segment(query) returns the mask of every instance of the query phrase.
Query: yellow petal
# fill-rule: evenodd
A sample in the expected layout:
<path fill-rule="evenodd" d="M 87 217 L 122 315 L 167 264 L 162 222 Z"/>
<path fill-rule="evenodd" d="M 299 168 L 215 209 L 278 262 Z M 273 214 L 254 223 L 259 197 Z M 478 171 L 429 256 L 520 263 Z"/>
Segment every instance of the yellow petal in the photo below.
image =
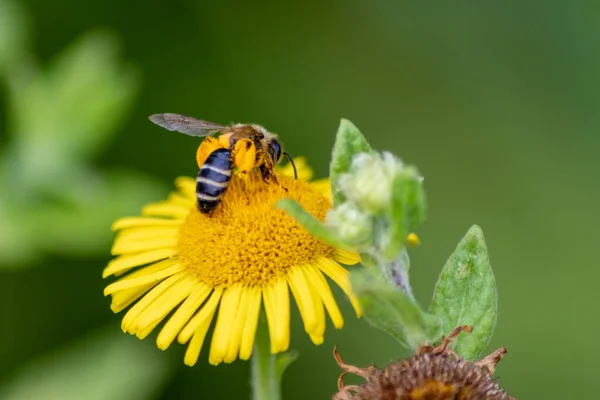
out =
<path fill-rule="evenodd" d="M 195 198 L 190 198 L 178 193 L 173 193 L 169 196 L 168 201 L 171 202 L 171 203 L 188 209 L 192 207 L 194 203 Z"/>
<path fill-rule="evenodd" d="M 150 204 L 146 206 L 142 209 L 142 216 L 159 216 L 177 218 L 184 219 L 189 213 L 191 209 L 178 205 L 174 204 L 168 201 L 161 202 Z"/>
<path fill-rule="evenodd" d="M 319 295 L 325 306 L 329 314 L 333 324 L 336 329 L 341 329 L 344 323 L 343 318 L 336 301 L 327 282 L 319 269 L 313 266 L 306 266 L 304 271 L 310 283 Z"/>
<path fill-rule="evenodd" d="M 176 186 L 179 190 L 182 195 L 189 199 L 195 200 L 195 196 L 196 180 L 193 178 L 184 176 L 176 178 L 175 183 Z"/>
<path fill-rule="evenodd" d="M 153 322 L 153 323 L 146 326 L 142 329 L 138 329 L 134 332 L 136 337 L 141 340 L 147 337 L 156 327 L 161 321 L 162 320 L 157 320 Z"/>
<path fill-rule="evenodd" d="M 229 342 L 227 346 L 227 350 L 223 360 L 224 363 L 230 363 L 236 360 L 239 352 L 241 342 L 247 315 L 249 292 L 249 288 L 245 287 L 241 289 L 241 293 L 238 305 L 235 311 L 235 318 L 234 323 L 230 326 Z"/>
<path fill-rule="evenodd" d="M 119 232 L 115 240 L 116 241 L 125 240 L 132 241 L 136 241 L 153 239 L 169 237 L 177 237 L 179 230 L 179 226 L 153 227 L 143 226 L 145 227 L 137 227 L 124 229 Z"/>
<path fill-rule="evenodd" d="M 112 226 L 112 230 L 114 231 L 127 228 L 140 227 L 157 227 L 174 226 L 178 226 L 182 223 L 180 220 L 176 220 L 163 218 L 137 217 L 124 217 L 126 218 L 121 218 L 114 222 Z"/>
<path fill-rule="evenodd" d="M 313 172 L 312 168 L 308 165 L 307 158 L 300 156 L 293 158 L 294 162 L 298 174 L 298 178 L 307 181 L 313 178 Z M 278 173 L 286 176 L 293 177 L 295 172 L 291 163 L 287 162 L 285 165 L 276 167 Z"/>
<path fill-rule="evenodd" d="M 149 240 L 131 241 L 133 240 L 116 240 L 111 250 L 111 255 L 118 255 L 143 252 L 160 249 L 173 248 L 177 245 L 177 237 L 168 237 L 164 238 L 161 238 Z"/>
<path fill-rule="evenodd" d="M 214 315 L 222 293 L 222 290 L 215 290 L 209 300 L 195 317 L 194 324 L 196 327 L 187 350 L 184 357 L 184 363 L 189 366 L 193 366 L 197 361 L 200 351 Z M 181 344 L 181 337 L 178 337 L 178 340 Z"/>
<path fill-rule="evenodd" d="M 197 282 L 194 286 L 190 295 L 181 305 L 173 315 L 167 322 L 157 337 L 157 347 L 162 350 L 167 349 L 185 325 L 206 299 L 213 289 L 204 284 Z"/>
<path fill-rule="evenodd" d="M 315 345 L 319 345 L 323 344 L 324 340 L 324 336 L 322 335 L 311 333 L 309 333 L 309 336 L 312 341 Z"/>
<path fill-rule="evenodd" d="M 213 309 L 213 313 L 205 320 L 202 323 L 198 328 L 198 329 L 193 335 L 184 356 L 184 364 L 191 367 L 195 365 L 199 357 L 199 355 L 212 319 L 212 316 L 215 314 Z"/>
<path fill-rule="evenodd" d="M 317 264 L 316 264 L 320 270 L 332 279 L 344 292 L 348 296 L 351 303 L 355 310 L 357 317 L 361 317 L 362 313 L 358 300 L 352 292 L 349 279 L 349 272 L 338 264 L 337 262 L 327 258 L 321 258 Z"/>
<path fill-rule="evenodd" d="M 103 273 L 103 279 L 111 275 L 125 272 L 132 268 L 144 265 L 168 258 L 176 254 L 177 250 L 173 248 L 166 249 L 162 249 L 145 252 L 137 254 L 131 254 L 120 256 L 109 262 Z"/>
<path fill-rule="evenodd" d="M 189 296 L 196 283 L 193 279 L 185 278 L 176 283 L 169 288 L 142 312 L 132 324 L 133 326 L 130 330 L 140 331 L 145 329 L 151 325 L 155 325 L 159 323 L 176 307 L 185 299 Z"/>
<path fill-rule="evenodd" d="M 241 285 L 237 284 L 231 286 L 224 291 L 216 321 L 215 329 L 213 333 L 209 356 L 209 363 L 213 365 L 217 365 L 222 362 L 227 352 L 227 347 L 230 341 L 230 337 L 236 333 L 232 331 L 241 295 L 242 289 Z"/>
<path fill-rule="evenodd" d="M 333 199 L 331 186 L 330 182 L 328 178 L 323 178 L 325 179 L 321 179 L 310 182 L 312 187 L 328 200 L 330 204 L 333 204 Z"/>
<path fill-rule="evenodd" d="M 205 323 L 209 325 L 211 320 L 220 301 L 223 290 L 222 288 L 215 288 L 209 298 L 204 305 L 202 305 L 199 311 L 194 315 L 177 336 L 177 339 L 180 344 L 186 344 L 197 330 L 201 330 Z"/>
<path fill-rule="evenodd" d="M 153 284 L 150 284 L 142 286 L 122 291 L 112 296 L 111 306 L 111 310 L 115 313 L 119 313 L 133 303 L 143 295 L 155 285 Z"/>
<path fill-rule="evenodd" d="M 136 333 L 129 330 L 132 326 L 132 325 L 142 312 L 170 287 L 184 278 L 186 272 L 180 272 L 168 278 L 159 284 L 150 291 L 127 312 L 124 317 L 121 325 L 124 332 Z"/>
<path fill-rule="evenodd" d="M 325 321 L 323 304 L 321 300 L 312 289 L 309 285 L 303 272 L 303 267 L 295 267 L 290 270 L 288 274 L 288 283 L 296 301 L 302 318 L 304 322 L 305 331 L 310 334 L 318 336 L 323 336 L 325 329 Z"/>
<path fill-rule="evenodd" d="M 246 302 L 246 307 L 245 311 L 246 317 L 240 344 L 239 358 L 243 360 L 248 360 L 252 354 L 260 310 L 261 298 L 261 290 L 257 287 L 247 287 L 248 294 Z"/>
<path fill-rule="evenodd" d="M 263 296 L 270 338 L 271 348 L 271 352 L 274 354 L 287 350 L 289 346 L 290 332 L 290 320 L 289 297 L 289 291 L 287 282 L 283 279 L 279 279 L 263 288 Z"/>
<path fill-rule="evenodd" d="M 107 286 L 104 290 L 104 294 L 105 296 L 124 290 L 134 288 L 145 285 L 158 282 L 178 272 L 179 272 L 186 268 L 181 264 L 175 264 L 159 270 L 150 274 L 137 277 L 130 277 L 128 276 Z"/>
<path fill-rule="evenodd" d="M 361 261 L 360 257 L 358 253 L 346 251 L 338 249 L 337 248 L 334 257 L 334 259 L 339 262 L 346 265 L 354 265 L 360 262 Z"/>
<path fill-rule="evenodd" d="M 149 290 L 158 282 L 154 282 L 152 283 L 123 290 L 118 293 L 112 294 L 111 309 L 116 313 L 121 311 L 127 307 Z M 139 269 L 127 275 L 126 279 L 136 279 L 150 275 L 168 268 L 175 263 L 175 260 L 165 260 Z"/>

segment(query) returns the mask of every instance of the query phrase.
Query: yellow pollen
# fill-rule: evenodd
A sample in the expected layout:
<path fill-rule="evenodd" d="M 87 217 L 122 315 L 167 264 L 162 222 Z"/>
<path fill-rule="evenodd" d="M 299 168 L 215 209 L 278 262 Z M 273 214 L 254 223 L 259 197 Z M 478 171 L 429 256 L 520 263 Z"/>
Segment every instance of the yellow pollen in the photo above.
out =
<path fill-rule="evenodd" d="M 177 246 L 178 257 L 192 274 L 207 285 L 214 287 L 221 285 L 230 286 L 237 283 L 250 286 L 263 285 L 285 276 L 291 267 L 315 263 L 320 258 L 334 256 L 335 249 L 314 238 L 294 220 L 283 211 L 274 208 L 277 201 L 286 197 L 296 200 L 309 212 L 319 220 L 324 220 L 327 211 L 332 204 L 306 182 L 282 175 L 277 176 L 281 185 L 264 183 L 259 173 L 250 173 L 244 178 L 234 175 L 221 202 L 212 215 L 206 215 L 199 212 L 195 204 L 186 220 L 182 226 Z"/>

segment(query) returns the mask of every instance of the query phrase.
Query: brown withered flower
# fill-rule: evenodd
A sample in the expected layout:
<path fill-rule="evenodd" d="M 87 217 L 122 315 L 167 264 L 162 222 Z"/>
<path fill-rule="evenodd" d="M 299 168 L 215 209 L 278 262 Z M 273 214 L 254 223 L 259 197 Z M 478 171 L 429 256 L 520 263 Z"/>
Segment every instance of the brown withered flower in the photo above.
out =
<path fill-rule="evenodd" d="M 497 364 L 507 351 L 503 347 L 479 361 L 473 362 L 464 360 L 449 347 L 459 333 L 472 331 L 472 326 L 459 326 L 446 338 L 442 337 L 441 343 L 437 346 L 424 345 L 419 348 L 414 356 L 392 363 L 382 370 L 373 366 L 361 368 L 345 364 L 337 351 L 337 346 L 334 350 L 334 356 L 338 364 L 344 371 L 338 379 L 338 392 L 333 396 L 333 400 L 500 400 L 516 400 L 505 393 L 493 376 Z M 363 385 L 345 385 L 343 379 L 349 373 L 357 375 L 367 380 Z"/>

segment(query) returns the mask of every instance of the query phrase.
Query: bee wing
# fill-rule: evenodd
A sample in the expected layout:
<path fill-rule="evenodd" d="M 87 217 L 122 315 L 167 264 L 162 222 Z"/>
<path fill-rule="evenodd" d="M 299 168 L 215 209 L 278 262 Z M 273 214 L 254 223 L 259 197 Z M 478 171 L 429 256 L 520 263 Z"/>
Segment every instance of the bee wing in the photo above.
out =
<path fill-rule="evenodd" d="M 149 117 L 150 121 L 170 131 L 176 131 L 188 135 L 201 137 L 210 135 L 226 128 L 225 126 L 183 115 L 168 113 L 163 113 L 161 114 L 154 114 Z"/>

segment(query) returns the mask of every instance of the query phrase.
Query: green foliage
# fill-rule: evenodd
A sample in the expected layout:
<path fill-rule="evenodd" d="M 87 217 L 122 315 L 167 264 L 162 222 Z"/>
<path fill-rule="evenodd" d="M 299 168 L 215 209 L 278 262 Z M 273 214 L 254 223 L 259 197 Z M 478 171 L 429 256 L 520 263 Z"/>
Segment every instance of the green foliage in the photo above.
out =
<path fill-rule="evenodd" d="M 360 239 L 351 242 L 367 267 L 367 271 L 353 273 L 351 278 L 353 289 L 363 307 L 365 318 L 372 325 L 388 333 L 406 346 L 414 350 L 424 343 L 437 341 L 442 333 L 448 334 L 459 325 L 473 325 L 472 335 L 461 335 L 455 342 L 455 349 L 466 358 L 477 358 L 492 334 L 496 318 L 496 303 L 495 284 L 481 230 L 477 227 L 472 228 L 447 263 L 438 281 L 429 314 L 425 313 L 416 302 L 409 281 L 409 259 L 406 247 L 408 235 L 419 227 L 426 217 L 426 198 L 422 183 L 423 179 L 415 167 L 405 165 L 389 152 L 381 154 L 371 151 L 368 142 L 353 124 L 344 120 L 338 130 L 330 168 L 336 202 L 334 210 L 328 215 L 327 226 L 316 220 L 296 203 L 286 203 L 287 211 L 317 237 L 335 246 L 344 245 L 338 238 L 354 237 L 350 233 L 360 232 Z"/>
<path fill-rule="evenodd" d="M 327 216 L 327 225 L 320 222 L 293 200 L 289 199 L 280 201 L 277 206 L 285 210 L 318 239 L 340 248 L 348 248 L 347 243 L 351 243 L 354 250 L 360 253 L 364 263 L 368 266 L 368 270 L 352 273 L 351 280 L 353 290 L 362 306 L 365 318 L 374 326 L 388 333 L 409 348 L 414 349 L 425 342 L 437 339 L 441 332 L 441 324 L 438 317 L 426 314 L 415 301 L 408 279 L 409 259 L 405 250 L 406 236 L 424 220 L 426 208 L 422 180 L 415 167 L 405 167 L 400 160 L 389 153 L 380 154 L 372 151 L 366 139 L 350 121 L 342 120 L 336 138 L 330 168 L 335 207 Z"/>
<path fill-rule="evenodd" d="M 342 119 L 337 132 L 336 138 L 332 152 L 332 157 L 330 165 L 330 178 L 333 194 L 334 205 L 336 206 L 340 204 L 345 200 L 345 196 L 340 191 L 338 186 L 340 174 L 348 172 L 354 155 L 363 152 L 367 152 L 371 150 L 370 146 L 356 126 L 346 119 Z"/>
<path fill-rule="evenodd" d="M 389 239 L 383 250 L 383 254 L 386 259 L 391 260 L 397 257 L 400 252 L 406 245 L 406 238 L 408 234 L 412 232 L 425 220 L 426 214 L 426 199 L 420 176 L 415 167 L 407 166 L 399 173 L 394 180 L 392 188 L 392 199 L 389 211 L 390 230 Z"/>
<path fill-rule="evenodd" d="M 92 159 L 106 147 L 130 110 L 139 87 L 138 73 L 119 59 L 117 38 L 106 32 L 98 31 L 85 34 L 55 57 L 47 67 L 40 67 L 32 57 L 25 56 L 28 31 L 24 12 L 10 1 L 0 0 L 0 78 L 5 80 L 7 91 L 9 139 L 2 150 L 0 161 L 0 224 L 3 228 L 0 234 L 0 268 L 12 268 L 29 264 L 46 252 L 68 255 L 82 255 L 99 253 L 106 249 L 112 236 L 109 227 L 115 218 L 137 211 L 141 203 L 158 198 L 165 189 L 148 177 L 122 170 L 102 171 L 93 166 Z"/>
<path fill-rule="evenodd" d="M 114 331 L 111 326 L 111 333 L 104 332 L 83 338 L 65 348 L 53 352 L 33 361 L 14 373 L 10 382 L 0 388 L 0 398 L 7 400 L 45 400 L 50 399 L 73 400 L 113 400 L 117 399 L 142 400 L 150 398 L 166 381 L 170 374 L 169 364 L 160 361 L 161 355 L 155 349 Z"/>
<path fill-rule="evenodd" d="M 35 225 L 37 229 L 31 231 L 29 235 L 30 243 L 40 250 L 73 256 L 83 256 L 91 254 L 100 254 L 108 248 L 113 238 L 110 225 L 114 220 L 125 215 L 134 215 L 139 213 L 140 204 L 148 200 L 162 199 L 167 191 L 153 179 L 144 174 L 126 170 L 108 170 L 101 174 L 94 173 L 86 180 L 75 181 L 78 185 L 65 187 L 64 198 L 68 199 L 61 203 L 50 203 L 43 207 L 34 207 L 26 217 L 30 224 Z M 80 190 L 85 186 L 85 191 Z"/>
<path fill-rule="evenodd" d="M 28 34 L 28 19 L 19 3 L 11 0 L 0 0 L 0 76 L 13 66 L 14 61 L 23 57 L 23 51 L 27 48 Z"/>
<path fill-rule="evenodd" d="M 443 269 L 436 285 L 430 309 L 431 313 L 441 318 L 444 335 L 448 334 L 459 325 L 473 325 L 473 332 L 468 335 L 460 335 L 456 340 L 453 345 L 458 354 L 467 359 L 477 359 L 489 341 L 496 323 L 497 311 L 497 299 L 495 281 L 488 256 L 487 249 L 482 230 L 477 226 L 472 226 L 447 262 Z"/>
<path fill-rule="evenodd" d="M 297 359 L 299 355 L 298 351 L 294 350 L 290 350 L 283 353 L 277 354 L 275 361 L 275 370 L 277 381 L 278 386 L 281 387 L 281 382 L 283 378 L 283 374 L 292 363 Z"/>
<path fill-rule="evenodd" d="M 288 198 L 280 200 L 277 204 L 276 207 L 285 211 L 301 225 L 312 235 L 316 238 L 332 246 L 347 250 L 350 248 L 339 237 L 336 232 L 330 229 L 324 224 L 303 208 L 297 201 Z"/>
<path fill-rule="evenodd" d="M 88 160 L 102 150 L 114 134 L 129 110 L 139 86 L 137 74 L 131 66 L 123 65 L 117 58 L 118 45 L 115 38 L 104 32 L 93 32 L 85 35 L 59 54 L 46 70 L 39 70 L 31 76 L 15 72 L 10 78 L 10 119 L 13 132 L 11 146 L 13 160 L 18 166 L 16 178 L 25 189 L 32 191 L 41 188 L 47 191 L 61 191 L 63 184 L 68 185 L 77 167 L 86 165 Z"/>
<path fill-rule="evenodd" d="M 441 330 L 440 322 L 438 317 L 423 312 L 418 304 L 406 293 L 393 285 L 374 270 L 364 270 L 351 273 L 351 279 L 352 289 L 358 298 L 363 309 L 364 316 L 371 325 L 386 332 L 395 338 L 404 346 L 414 350 L 424 343 L 433 341 L 440 337 Z"/>

